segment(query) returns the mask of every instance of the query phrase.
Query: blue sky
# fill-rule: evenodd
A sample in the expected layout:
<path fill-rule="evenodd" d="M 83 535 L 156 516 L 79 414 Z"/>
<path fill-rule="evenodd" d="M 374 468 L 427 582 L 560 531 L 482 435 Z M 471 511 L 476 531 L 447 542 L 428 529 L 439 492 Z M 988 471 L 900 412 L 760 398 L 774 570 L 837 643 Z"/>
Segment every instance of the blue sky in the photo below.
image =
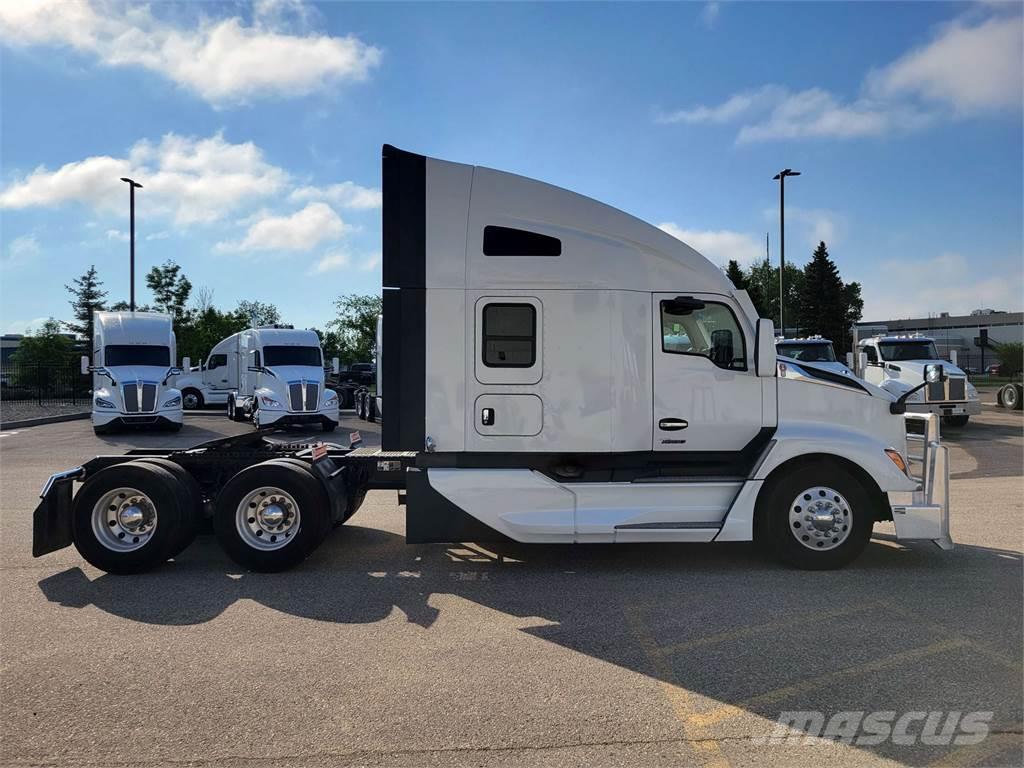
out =
<path fill-rule="evenodd" d="M 0 140 L 0 330 L 14 333 L 69 314 L 64 284 L 95 263 L 113 300 L 128 297 L 127 188 L 117 178 L 130 173 L 146 187 L 137 196 L 138 272 L 172 258 L 225 309 L 246 298 L 274 302 L 295 326 L 323 325 L 333 315 L 332 300 L 340 294 L 380 291 L 379 152 L 385 142 L 425 154 L 524 173 L 598 198 L 672 231 L 719 264 L 761 258 L 767 233 L 776 259 L 778 187 L 771 177 L 784 166 L 804 172 L 787 186 L 787 259 L 804 262 L 818 239 L 825 239 L 845 279 L 864 283 L 865 319 L 1023 307 L 1021 4 L 980 3 L 383 4 L 215 3 L 134 5 L 45 0 L 0 6 L 3 130 Z"/>

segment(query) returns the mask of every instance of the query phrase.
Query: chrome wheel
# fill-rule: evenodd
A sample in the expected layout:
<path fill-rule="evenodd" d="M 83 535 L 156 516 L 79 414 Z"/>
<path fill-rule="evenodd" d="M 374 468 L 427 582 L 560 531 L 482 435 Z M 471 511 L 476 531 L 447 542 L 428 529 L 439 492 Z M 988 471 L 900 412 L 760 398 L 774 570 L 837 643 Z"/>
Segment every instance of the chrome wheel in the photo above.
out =
<path fill-rule="evenodd" d="M 117 552 L 130 552 L 141 548 L 150 541 L 157 526 L 157 510 L 151 499 L 143 493 L 133 488 L 124 487 L 112 490 L 102 496 L 94 505 L 91 518 L 94 537 L 107 549 Z"/>
<path fill-rule="evenodd" d="M 301 522 L 299 506 L 291 495 L 276 487 L 260 487 L 247 494 L 238 505 L 236 513 L 236 528 L 241 539 L 252 548 L 267 551 L 280 549 L 288 544 L 298 533 Z"/>
<path fill-rule="evenodd" d="M 198 394 L 190 392 L 183 395 L 183 407 L 188 410 L 193 410 L 199 408 L 200 403 Z"/>
<path fill-rule="evenodd" d="M 853 525 L 852 511 L 846 499 L 834 489 L 824 486 L 816 486 L 804 490 L 791 502 L 789 510 L 789 531 L 803 546 L 816 551 L 826 551 L 840 546 L 849 536 Z"/>

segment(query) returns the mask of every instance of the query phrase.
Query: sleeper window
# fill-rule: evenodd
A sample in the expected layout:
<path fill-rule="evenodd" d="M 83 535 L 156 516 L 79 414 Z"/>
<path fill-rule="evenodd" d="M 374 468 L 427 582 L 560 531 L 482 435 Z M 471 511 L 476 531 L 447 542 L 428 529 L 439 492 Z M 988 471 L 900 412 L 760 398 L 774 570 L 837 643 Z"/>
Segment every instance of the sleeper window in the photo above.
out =
<path fill-rule="evenodd" d="M 734 370 L 746 370 L 746 352 L 743 334 L 732 311 L 726 305 L 708 302 L 700 309 L 675 309 L 672 302 L 662 301 L 661 306 L 662 348 L 665 353 L 694 355 L 706 357 L 718 367 Z"/>
<path fill-rule="evenodd" d="M 483 338 L 482 356 L 484 364 L 489 367 L 529 368 L 536 363 L 536 308 L 530 304 L 508 303 L 495 303 L 486 305 L 483 310 L 482 334 Z"/>

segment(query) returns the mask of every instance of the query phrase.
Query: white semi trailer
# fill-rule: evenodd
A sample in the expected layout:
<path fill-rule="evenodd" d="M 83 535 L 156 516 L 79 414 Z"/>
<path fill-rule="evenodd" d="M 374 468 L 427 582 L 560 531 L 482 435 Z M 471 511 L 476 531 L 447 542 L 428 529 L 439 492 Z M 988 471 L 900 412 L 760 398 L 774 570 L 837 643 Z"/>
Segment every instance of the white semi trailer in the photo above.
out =
<path fill-rule="evenodd" d="M 867 381 L 899 397 L 907 395 L 906 406 L 908 411 L 916 413 L 929 413 L 939 415 L 946 426 L 963 427 L 968 423 L 970 416 L 981 414 L 981 404 L 977 390 L 968 380 L 965 372 L 951 362 L 940 359 L 933 338 L 918 334 L 877 336 L 859 341 L 858 350 L 867 357 L 861 376 Z M 942 365 L 947 375 L 946 381 L 925 384 L 926 370 L 937 365 Z"/>
<path fill-rule="evenodd" d="M 108 571 L 136 571 L 156 566 L 181 544 L 180 530 L 205 511 L 223 548 L 246 568 L 277 571 L 299 562 L 375 488 L 404 489 L 408 542 L 515 540 L 519 542 L 704 542 L 757 541 L 787 563 L 810 570 L 841 567 L 864 550 L 876 521 L 893 520 L 898 539 L 928 541 L 949 549 L 948 466 L 934 415 L 905 416 L 905 401 L 869 384 L 790 362 L 780 377 L 771 321 L 760 319 L 745 292 L 736 290 L 718 268 L 687 245 L 642 221 L 584 196 L 519 176 L 383 148 L 383 338 L 388 360 L 379 360 L 382 399 L 388 403 L 381 448 L 288 447 L 256 433 L 176 450 L 148 454 L 100 457 L 49 479 L 35 514 L 34 554 L 40 555 L 73 543 L 87 560 Z M 926 423 L 919 475 L 914 473 L 908 453 L 907 417 Z M 132 536 L 140 523 L 149 538 L 123 554 L 109 532 Z M 927 371 L 929 382 L 945 379 L 941 364 Z M 85 481 L 73 497 L 73 480 Z"/>
<path fill-rule="evenodd" d="M 91 373 L 93 378 L 92 423 L 97 435 L 125 427 L 162 429 L 176 431 L 181 429 L 183 421 L 181 393 L 172 383 L 173 377 L 181 371 L 175 367 L 176 346 L 171 317 L 165 314 L 146 312 L 113 312 L 99 311 L 94 313 L 94 335 L 92 341 L 92 360 L 86 355 L 80 359 L 83 374 Z"/>

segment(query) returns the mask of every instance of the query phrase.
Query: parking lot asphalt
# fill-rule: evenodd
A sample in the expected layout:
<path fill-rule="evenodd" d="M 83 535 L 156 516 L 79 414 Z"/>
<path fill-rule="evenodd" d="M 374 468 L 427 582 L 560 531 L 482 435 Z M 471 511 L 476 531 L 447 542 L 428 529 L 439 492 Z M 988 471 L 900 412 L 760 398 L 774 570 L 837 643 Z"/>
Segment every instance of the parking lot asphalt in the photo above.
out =
<path fill-rule="evenodd" d="M 94 436 L 87 420 L 0 433 L 0 761 L 5 765 L 113 766 L 486 765 L 1022 765 L 1022 553 L 1024 549 L 1024 444 L 1021 414 L 987 407 L 966 429 L 943 436 L 951 447 L 954 551 L 894 542 L 891 526 L 879 525 L 865 555 L 843 571 L 817 573 L 789 570 L 759 557 L 749 545 L 405 545 L 403 513 L 393 492 L 371 492 L 360 512 L 295 571 L 272 575 L 244 573 L 221 553 L 212 537 L 201 537 L 175 561 L 145 576 L 116 577 L 94 570 L 71 547 L 35 560 L 31 556 L 31 514 L 46 476 L 101 454 L 148 446 L 186 446 L 250 428 L 211 412 L 188 415 L 181 434 Z M 976 745 L 766 744 L 781 712 L 819 710 L 826 719 L 842 711 L 992 712 L 989 737 Z M 341 443 L 357 427 L 373 445 L 377 429 L 350 417 L 333 438 Z"/>

